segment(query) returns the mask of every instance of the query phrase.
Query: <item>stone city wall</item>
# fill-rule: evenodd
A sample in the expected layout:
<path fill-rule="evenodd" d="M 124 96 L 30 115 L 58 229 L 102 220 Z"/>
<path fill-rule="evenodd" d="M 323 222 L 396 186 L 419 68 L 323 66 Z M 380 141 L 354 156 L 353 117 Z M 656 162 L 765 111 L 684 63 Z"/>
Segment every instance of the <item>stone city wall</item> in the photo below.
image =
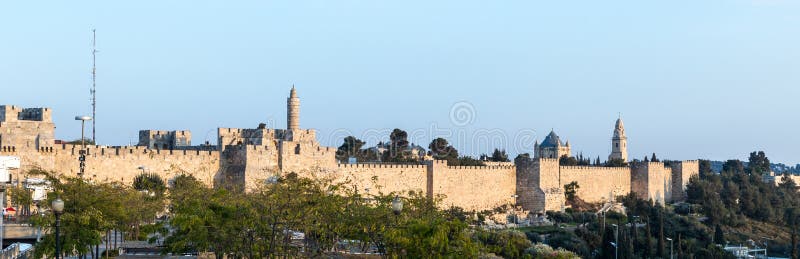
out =
<path fill-rule="evenodd" d="M 637 163 L 632 163 L 631 188 L 640 198 L 646 200 L 651 199 L 655 202 L 663 204 L 672 201 L 672 168 L 665 167 L 664 163 L 658 162 L 639 162 Z"/>
<path fill-rule="evenodd" d="M 146 167 L 147 172 L 157 174 L 167 181 L 180 174 L 188 174 L 192 175 L 202 182 L 210 186 L 214 184 L 215 178 L 219 176 L 220 161 L 219 152 L 211 151 L 183 150 L 158 150 L 135 146 L 131 147 L 119 147 L 87 146 L 86 166 L 84 178 L 102 181 L 117 181 L 128 184 L 132 183 L 134 177 L 142 173 L 140 166 Z M 39 168 L 69 176 L 77 176 L 79 169 L 79 163 L 78 158 L 81 147 L 77 145 L 62 144 L 46 151 L 4 152 L 0 155 L 20 156 L 22 164 L 18 174 L 23 174 L 32 168 Z"/>
<path fill-rule="evenodd" d="M 562 187 L 574 181 L 578 183 L 577 196 L 583 200 L 590 203 L 606 202 L 615 199 L 617 196 L 626 195 L 631 191 L 631 172 L 629 167 L 601 167 L 579 166 L 560 166 L 560 186 Z"/>
<path fill-rule="evenodd" d="M 699 175 L 699 162 L 696 160 L 691 160 L 687 161 L 683 161 L 671 162 L 670 166 L 672 169 L 672 201 L 683 201 L 687 199 L 686 191 L 686 187 L 689 182 L 689 180 L 692 176 Z"/>
<path fill-rule="evenodd" d="M 370 194 L 384 194 L 395 193 L 399 195 L 407 193 L 409 191 L 427 193 L 428 173 L 428 165 L 390 164 L 339 164 L 331 177 L 342 183 L 357 189 L 362 193 L 368 189 Z"/>
<path fill-rule="evenodd" d="M 433 183 L 432 193 L 435 195 L 442 194 L 446 196 L 443 202 L 445 206 L 456 206 L 464 208 L 466 210 L 490 210 L 505 205 L 513 205 L 516 199 L 512 196 L 516 194 L 516 168 L 513 166 L 441 166 L 439 167 L 434 167 L 433 176 Z"/>

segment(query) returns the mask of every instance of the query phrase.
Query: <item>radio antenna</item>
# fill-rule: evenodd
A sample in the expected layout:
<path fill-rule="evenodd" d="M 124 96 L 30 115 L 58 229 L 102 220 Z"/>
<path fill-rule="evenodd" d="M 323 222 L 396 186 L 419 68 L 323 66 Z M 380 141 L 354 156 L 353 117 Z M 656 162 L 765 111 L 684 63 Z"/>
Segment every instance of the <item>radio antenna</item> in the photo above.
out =
<path fill-rule="evenodd" d="M 96 138 L 96 52 L 97 54 L 96 45 L 96 34 L 95 29 L 92 29 L 93 36 L 92 43 L 92 85 L 90 91 L 91 96 L 92 116 L 92 141 L 97 145 Z"/>

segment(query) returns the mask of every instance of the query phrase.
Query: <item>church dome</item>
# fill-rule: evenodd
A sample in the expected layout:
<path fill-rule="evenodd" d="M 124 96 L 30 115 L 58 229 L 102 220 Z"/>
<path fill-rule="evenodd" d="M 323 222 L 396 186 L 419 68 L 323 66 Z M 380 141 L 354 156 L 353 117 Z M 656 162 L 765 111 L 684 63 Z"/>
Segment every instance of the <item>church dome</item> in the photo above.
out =
<path fill-rule="evenodd" d="M 553 131 L 552 131 L 547 135 L 543 141 L 539 146 L 542 147 L 558 147 L 562 146 L 562 144 L 558 135 Z"/>

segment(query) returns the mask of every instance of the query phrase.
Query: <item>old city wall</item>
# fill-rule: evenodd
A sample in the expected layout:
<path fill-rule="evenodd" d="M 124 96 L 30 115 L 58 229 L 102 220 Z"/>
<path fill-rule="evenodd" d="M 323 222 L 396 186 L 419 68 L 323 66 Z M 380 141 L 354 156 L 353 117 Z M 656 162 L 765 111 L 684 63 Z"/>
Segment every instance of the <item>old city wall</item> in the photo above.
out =
<path fill-rule="evenodd" d="M 560 186 L 563 186 L 574 181 L 578 183 L 577 196 L 585 201 L 590 203 L 605 202 L 613 199 L 618 196 L 628 194 L 631 189 L 631 170 L 627 167 L 600 167 L 578 166 L 560 166 Z"/>
<path fill-rule="evenodd" d="M 441 207 L 457 206 L 469 210 L 490 210 L 505 205 L 513 204 L 516 191 L 516 167 L 511 165 L 493 166 L 448 166 L 446 161 L 436 160 L 423 165 L 385 164 L 340 164 L 333 173 L 323 174 L 355 187 L 362 191 L 368 189 L 373 193 L 393 193 L 403 194 L 409 191 L 421 192 L 430 197 L 444 196 Z"/>
<path fill-rule="evenodd" d="M 140 166 L 146 167 L 147 172 L 160 175 L 163 179 L 168 180 L 180 174 L 189 174 L 194 176 L 199 180 L 209 185 L 214 184 L 215 178 L 219 176 L 219 152 L 212 151 L 180 150 L 152 150 L 141 147 L 117 147 L 87 146 L 88 153 L 86 160 L 85 178 L 101 181 L 116 181 L 131 184 L 135 176 L 141 174 Z M 2 153 L 4 155 L 19 156 L 22 162 L 20 175 L 34 168 L 40 168 L 46 170 L 51 170 L 63 175 L 76 176 L 79 170 L 79 163 L 78 158 L 81 145 L 71 145 L 63 144 L 44 151 L 8 152 Z"/>
<path fill-rule="evenodd" d="M 517 191 L 518 199 L 517 204 L 525 210 L 537 213 L 543 213 L 549 210 L 561 210 L 564 203 L 564 199 L 563 186 L 559 186 L 559 180 L 558 175 L 559 167 L 557 159 L 543 158 L 535 159 L 521 159 L 517 160 L 517 168 L 516 172 L 517 178 Z"/>
<path fill-rule="evenodd" d="M 464 208 L 466 210 L 490 210 L 505 205 L 513 205 L 516 199 L 512 196 L 516 194 L 516 168 L 512 166 L 503 165 L 505 166 L 444 166 L 434 167 L 432 178 L 432 194 L 435 196 L 440 194 L 445 196 L 442 206 L 456 206 Z"/>
<path fill-rule="evenodd" d="M 321 146 L 313 142 L 287 141 L 282 141 L 278 143 L 279 147 L 279 167 L 282 172 L 289 172 L 302 173 L 305 171 L 331 171 L 337 167 L 337 162 L 335 158 L 336 148 Z"/>
<path fill-rule="evenodd" d="M 257 188 L 270 177 L 276 175 L 279 171 L 278 162 L 279 152 L 274 140 L 266 145 L 243 145 L 229 146 L 225 148 L 221 155 L 220 171 L 223 172 L 224 177 L 223 181 L 230 184 L 227 186 L 236 186 L 249 191 Z"/>
<path fill-rule="evenodd" d="M 687 161 L 673 162 L 669 165 L 672 169 L 672 201 L 683 201 L 687 198 L 686 191 L 686 187 L 688 184 L 691 177 L 695 175 L 699 175 L 699 162 L 696 160 L 691 160 Z"/>
<path fill-rule="evenodd" d="M 424 165 L 386 164 L 339 164 L 334 172 L 328 176 L 336 180 L 336 182 L 344 183 L 348 186 L 356 188 L 361 192 L 368 190 L 372 194 L 387 194 L 391 193 L 402 194 L 412 191 L 426 193 L 427 191 L 427 173 L 428 167 Z"/>
<path fill-rule="evenodd" d="M 646 200 L 651 199 L 655 202 L 663 204 L 672 201 L 672 168 L 668 167 L 665 167 L 664 163 L 658 162 L 640 162 L 632 164 L 631 187 L 632 191 L 636 193 L 641 198 Z"/>

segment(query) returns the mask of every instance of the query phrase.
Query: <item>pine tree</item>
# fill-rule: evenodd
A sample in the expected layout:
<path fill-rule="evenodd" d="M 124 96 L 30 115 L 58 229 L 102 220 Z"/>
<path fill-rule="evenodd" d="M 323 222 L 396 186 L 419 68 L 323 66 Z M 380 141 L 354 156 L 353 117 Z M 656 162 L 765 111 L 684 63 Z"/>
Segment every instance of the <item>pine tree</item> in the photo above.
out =
<path fill-rule="evenodd" d="M 611 259 L 615 257 L 615 247 L 610 243 L 615 242 L 614 233 L 613 229 L 609 226 L 607 226 L 604 231 L 604 234 L 602 238 L 602 245 L 601 258 L 604 258 Z"/>
<path fill-rule="evenodd" d="M 646 221 L 645 234 L 645 240 L 644 244 L 645 248 L 645 252 L 644 257 L 648 258 L 652 257 L 653 254 L 651 242 L 651 223 L 648 216 Z"/>
<path fill-rule="evenodd" d="M 643 160 L 645 163 L 649 162 L 648 158 L 646 155 Z"/>
<path fill-rule="evenodd" d="M 724 234 L 722 229 L 721 228 L 721 227 L 718 223 L 715 227 L 714 238 L 714 243 L 719 244 L 725 244 Z"/>
<path fill-rule="evenodd" d="M 655 162 L 660 162 L 657 158 L 655 152 L 654 154 L 653 152 L 652 157 L 650 161 Z"/>
<path fill-rule="evenodd" d="M 659 235 L 657 251 L 658 255 L 662 257 L 662 258 L 665 257 L 666 250 L 665 247 L 664 223 L 664 219 L 663 214 L 660 210 L 658 213 L 659 223 Z"/>

